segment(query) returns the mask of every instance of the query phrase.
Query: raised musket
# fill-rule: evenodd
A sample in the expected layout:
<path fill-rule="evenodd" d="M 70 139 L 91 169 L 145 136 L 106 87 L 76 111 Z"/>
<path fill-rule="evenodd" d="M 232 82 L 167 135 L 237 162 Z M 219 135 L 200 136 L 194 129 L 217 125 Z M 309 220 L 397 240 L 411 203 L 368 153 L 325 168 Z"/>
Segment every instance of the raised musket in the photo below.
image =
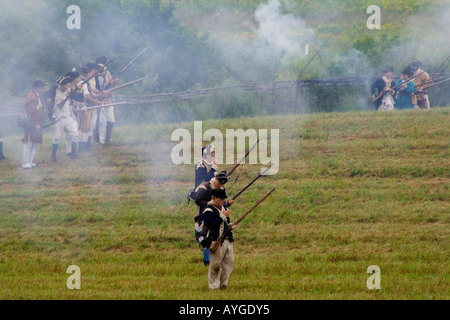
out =
<path fill-rule="evenodd" d="M 271 195 L 275 189 L 273 188 L 271 191 L 262 198 L 256 202 L 256 204 L 252 207 L 238 219 L 234 222 L 230 224 L 228 229 L 225 230 L 222 234 L 217 240 L 217 241 L 213 242 L 210 247 L 210 251 L 215 252 L 221 244 L 225 238 L 232 229 L 230 228 L 234 225 L 237 225 L 250 213 Z"/>
<path fill-rule="evenodd" d="M 110 92 L 117 90 L 131 85 L 142 81 L 147 78 L 147 77 L 147 76 L 140 79 L 126 83 L 122 85 L 115 87 L 109 90 L 112 91 Z"/>
<path fill-rule="evenodd" d="M 232 198 L 232 200 L 235 200 L 247 189 L 255 182 L 261 177 L 268 171 L 271 169 L 272 165 L 265 170 L 257 176 L 250 182 L 241 190 L 235 195 Z"/>
<path fill-rule="evenodd" d="M 255 148 L 259 141 L 259 138 L 254 145 L 250 148 L 249 149 L 246 153 L 243 158 L 239 160 L 233 168 L 227 173 L 228 175 L 229 178 L 232 174 L 243 161 L 245 162 L 245 160 L 251 151 Z"/>
<path fill-rule="evenodd" d="M 450 57 L 450 55 L 448 56 L 447 56 L 443 62 L 430 74 L 430 77 L 432 77 L 445 63 Z"/>

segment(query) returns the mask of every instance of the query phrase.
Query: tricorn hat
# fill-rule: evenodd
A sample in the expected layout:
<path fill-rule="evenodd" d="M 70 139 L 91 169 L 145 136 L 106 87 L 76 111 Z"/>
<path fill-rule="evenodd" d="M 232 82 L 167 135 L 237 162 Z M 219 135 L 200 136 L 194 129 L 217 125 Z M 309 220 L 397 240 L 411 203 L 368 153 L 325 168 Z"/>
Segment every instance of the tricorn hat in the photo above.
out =
<path fill-rule="evenodd" d="M 394 71 L 394 68 L 392 67 L 387 67 L 382 70 L 383 73 L 392 72 Z"/>

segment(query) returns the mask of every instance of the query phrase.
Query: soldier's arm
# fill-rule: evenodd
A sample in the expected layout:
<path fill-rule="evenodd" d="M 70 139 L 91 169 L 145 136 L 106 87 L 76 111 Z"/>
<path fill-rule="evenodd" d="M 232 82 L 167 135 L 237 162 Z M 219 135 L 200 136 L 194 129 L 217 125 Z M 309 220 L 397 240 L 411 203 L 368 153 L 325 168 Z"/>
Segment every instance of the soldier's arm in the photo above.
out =
<path fill-rule="evenodd" d="M 203 207 L 205 207 L 209 201 L 208 199 L 207 201 L 206 187 L 202 185 L 201 185 L 197 188 L 196 193 L 196 197 L 195 202 L 198 206 Z"/>

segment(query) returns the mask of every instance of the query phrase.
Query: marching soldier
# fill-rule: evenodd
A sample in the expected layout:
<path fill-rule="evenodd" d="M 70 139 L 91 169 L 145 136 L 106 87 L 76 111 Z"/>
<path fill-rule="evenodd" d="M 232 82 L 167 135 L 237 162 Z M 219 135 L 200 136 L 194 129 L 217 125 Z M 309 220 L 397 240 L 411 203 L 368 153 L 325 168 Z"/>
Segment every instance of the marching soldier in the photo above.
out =
<path fill-rule="evenodd" d="M 373 83 L 371 87 L 372 101 L 375 105 L 378 111 L 387 111 L 394 110 L 394 104 L 393 95 L 394 91 L 390 88 L 393 87 L 392 81 L 392 77 L 393 67 L 388 67 L 382 70 L 384 75 Z"/>
<path fill-rule="evenodd" d="M 40 94 L 44 91 L 45 85 L 40 79 L 33 82 L 33 90 L 26 96 L 25 103 L 25 112 L 28 118 L 30 118 L 34 127 L 24 128 L 23 149 L 23 160 L 22 167 L 25 169 L 30 169 L 36 166 L 36 165 L 33 161 L 40 143 L 42 142 L 44 115 L 44 109 L 40 99 Z"/>
<path fill-rule="evenodd" d="M 228 229 L 234 230 L 237 226 L 230 224 L 230 211 L 224 207 L 227 196 L 225 190 L 220 188 L 212 190 L 212 199 L 208 204 L 203 213 L 204 217 L 204 223 L 208 231 L 205 241 L 203 241 L 203 245 L 208 248 Z M 225 238 L 217 250 L 210 253 L 210 261 L 208 275 L 208 285 L 211 290 L 226 289 L 228 285 L 228 280 L 232 272 L 234 264 L 233 240 L 233 234 L 231 230 Z"/>
<path fill-rule="evenodd" d="M 431 78 L 428 73 L 423 70 L 424 65 L 421 61 L 417 61 L 409 64 L 409 69 L 413 72 L 413 76 L 418 76 L 413 80 L 416 87 L 419 87 L 415 95 L 412 100 L 413 105 L 417 108 L 426 109 L 430 109 L 429 98 L 428 100 L 427 89 L 430 84 Z M 429 84 L 421 85 L 425 83 Z"/>
<path fill-rule="evenodd" d="M 228 176 L 226 171 L 221 171 L 213 178 L 210 181 L 203 183 L 197 187 L 196 192 L 196 198 L 195 202 L 198 207 L 197 214 L 194 220 L 195 222 L 195 237 L 197 241 L 201 244 L 204 239 L 206 234 L 203 221 L 203 212 L 206 207 L 211 200 L 213 191 L 217 189 L 221 189 L 225 190 L 224 186 L 228 181 Z M 204 265 L 209 265 L 209 249 L 202 246 L 203 259 Z M 230 200 L 227 204 L 227 206 L 231 206 L 234 202 L 234 200 Z"/>

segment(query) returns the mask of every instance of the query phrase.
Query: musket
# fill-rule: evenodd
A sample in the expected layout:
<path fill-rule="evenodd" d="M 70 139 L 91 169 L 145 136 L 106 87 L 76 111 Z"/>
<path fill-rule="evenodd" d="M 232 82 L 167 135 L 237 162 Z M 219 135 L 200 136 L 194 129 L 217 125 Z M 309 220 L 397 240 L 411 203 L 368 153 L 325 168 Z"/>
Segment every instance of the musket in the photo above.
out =
<path fill-rule="evenodd" d="M 443 80 L 439 82 L 433 84 L 427 87 L 427 89 L 429 89 L 436 86 L 446 82 L 449 81 L 450 81 L 450 78 Z"/>
<path fill-rule="evenodd" d="M 53 125 L 62 119 L 63 118 L 58 118 L 56 119 L 50 123 L 42 127 L 44 128 L 41 129 L 44 129 Z"/>
<path fill-rule="evenodd" d="M 89 77 L 81 82 L 80 84 L 77 84 L 77 86 L 82 86 L 87 83 L 94 77 L 100 73 L 106 66 L 112 62 L 112 60 L 110 60 L 103 66 L 98 69 L 97 70 L 94 74 Z M 68 100 L 73 92 L 77 90 L 78 89 L 71 89 L 67 95 L 57 106 L 60 110 Z"/>
<path fill-rule="evenodd" d="M 228 229 L 225 230 L 222 234 L 217 240 L 217 241 L 213 242 L 210 248 L 210 251 L 215 252 L 228 234 L 232 230 L 231 227 L 237 225 L 250 213 L 265 200 L 272 194 L 275 189 L 273 188 L 271 191 L 262 198 L 256 202 L 256 204 L 252 207 L 238 219 L 234 222 L 230 224 Z"/>
<path fill-rule="evenodd" d="M 117 103 L 112 103 L 103 105 L 91 106 L 93 107 L 88 107 L 85 109 L 82 108 L 77 110 L 77 111 L 92 110 L 101 108 L 106 107 L 116 106 L 118 105 L 131 104 L 128 102 L 115 102 Z"/>
<path fill-rule="evenodd" d="M 447 56 L 445 60 L 430 74 L 431 77 L 441 68 L 450 57 L 450 55 L 448 56 Z"/>
<path fill-rule="evenodd" d="M 96 76 L 103 71 L 106 66 L 110 64 L 113 60 L 109 60 L 106 64 L 97 69 L 95 73 L 86 79 L 84 80 L 80 83 L 81 85 L 82 86 L 87 83 L 94 77 Z"/>
<path fill-rule="evenodd" d="M 237 168 L 241 163 L 242 161 L 246 161 L 245 160 L 251 151 L 255 148 L 259 141 L 259 138 L 254 145 L 250 148 L 249 149 L 241 160 L 239 160 L 236 164 L 228 173 L 228 177 L 232 176 L 231 175 Z"/>
<path fill-rule="evenodd" d="M 414 79 L 418 77 L 424 73 L 424 71 L 422 71 L 422 72 L 413 77 L 409 78 L 408 81 L 404 82 L 398 84 L 393 87 L 389 88 L 392 90 L 396 90 L 395 89 L 403 84 L 413 80 Z M 386 87 L 385 85 L 385 87 L 378 96 L 378 97 L 373 100 L 372 103 L 374 103 L 382 96 L 387 92 L 384 90 Z M 392 79 L 391 82 L 393 81 Z"/>
<path fill-rule="evenodd" d="M 117 72 L 113 75 L 113 79 L 114 79 L 118 78 L 120 73 L 121 73 L 121 71 L 128 62 L 131 57 L 137 49 L 136 47 L 125 60 L 119 68 Z"/>
<path fill-rule="evenodd" d="M 140 82 L 147 78 L 147 77 L 147 76 L 140 79 L 126 83 L 122 85 L 115 87 L 111 89 L 110 90 L 110 91 L 114 91 L 119 89 L 133 84 L 136 83 Z"/>
<path fill-rule="evenodd" d="M 257 176 L 241 190 L 238 193 L 232 197 L 232 200 L 235 200 L 247 189 L 256 181 L 262 176 L 269 170 L 271 169 L 272 165 L 265 170 Z"/>
<path fill-rule="evenodd" d="M 149 47 L 148 46 L 141 52 L 131 61 L 123 68 L 117 73 L 116 78 L 118 78 L 132 63 L 147 51 Z"/>

